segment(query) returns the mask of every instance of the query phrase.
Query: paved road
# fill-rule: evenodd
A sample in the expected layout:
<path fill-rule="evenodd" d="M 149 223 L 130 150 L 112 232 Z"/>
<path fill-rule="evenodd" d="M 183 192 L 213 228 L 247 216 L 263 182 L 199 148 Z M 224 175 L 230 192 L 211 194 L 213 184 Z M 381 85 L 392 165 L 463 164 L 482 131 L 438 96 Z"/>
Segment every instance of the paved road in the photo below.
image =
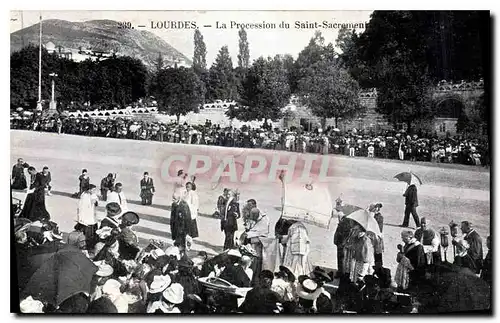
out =
<path fill-rule="evenodd" d="M 243 152 L 237 149 L 214 148 L 205 146 L 187 146 L 174 144 L 50 134 L 25 131 L 11 131 L 11 163 L 20 157 L 39 168 L 48 165 L 52 173 L 54 195 L 47 198 L 47 206 L 54 220 L 59 223 L 61 230 L 69 232 L 75 224 L 77 200 L 70 197 L 77 189 L 79 174 L 84 167 L 89 170 L 92 183 L 99 185 L 101 178 L 110 172 L 116 172 L 129 201 L 130 208 L 141 216 L 141 222 L 135 228 L 143 245 L 151 238 L 162 239 L 171 244 L 169 223 L 171 196 L 173 188 L 162 172 L 163 163 L 166 158 L 175 154 L 204 154 L 219 160 L 228 155 L 244 158 L 246 154 L 258 154 L 270 158 L 279 154 L 270 150 L 254 150 Z M 429 217 L 432 227 L 447 226 L 450 221 L 472 220 L 484 241 L 490 233 L 490 173 L 483 171 L 478 171 L 474 168 L 461 170 L 426 166 L 422 164 L 414 165 L 361 158 L 352 159 L 341 156 L 331 156 L 329 175 L 333 178 L 328 187 L 333 200 L 341 194 L 345 202 L 365 207 L 372 202 L 379 201 L 384 204 L 382 211 L 385 218 L 384 236 L 386 249 L 383 262 L 395 271 L 396 244 L 400 243 L 400 228 L 396 226 L 402 222 L 404 185 L 393 179 L 394 174 L 410 169 L 419 174 L 426 183 L 419 189 L 420 215 Z M 266 210 L 271 220 L 272 228 L 279 217 L 281 187 L 278 181 L 263 183 L 258 176 L 246 183 L 215 185 L 206 177 L 199 176 L 197 184 L 200 197 L 199 238 L 195 240 L 194 249 L 215 253 L 220 252 L 224 237 L 220 230 L 218 221 L 210 216 L 213 212 L 217 197 L 225 186 L 239 189 L 242 201 L 253 197 L 258 201 L 259 207 Z M 336 250 L 332 240 L 336 226 L 335 222 L 328 230 L 309 226 L 312 243 L 311 259 L 314 264 L 336 268 Z M 140 206 L 139 181 L 144 171 L 149 171 L 155 180 L 157 191 L 152 206 Z M 282 152 L 278 155 L 285 159 L 294 154 Z M 99 205 L 99 213 L 103 217 L 104 205 Z"/>

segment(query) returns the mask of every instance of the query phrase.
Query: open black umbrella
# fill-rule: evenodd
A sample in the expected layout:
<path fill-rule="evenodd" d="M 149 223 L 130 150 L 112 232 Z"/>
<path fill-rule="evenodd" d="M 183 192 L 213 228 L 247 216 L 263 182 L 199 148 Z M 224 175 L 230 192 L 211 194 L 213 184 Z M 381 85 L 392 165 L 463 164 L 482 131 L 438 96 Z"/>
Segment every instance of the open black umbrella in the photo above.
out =
<path fill-rule="evenodd" d="M 71 296 L 81 292 L 89 292 L 92 278 L 98 269 L 78 248 L 64 244 L 54 243 L 50 243 L 35 247 L 28 250 L 23 254 L 18 254 L 18 273 L 20 297 L 24 298 L 31 295 L 35 298 L 56 306 Z"/>
<path fill-rule="evenodd" d="M 405 182 L 409 185 L 413 184 L 417 184 L 422 185 L 423 183 L 421 179 L 417 175 L 412 172 L 403 172 L 394 176 L 394 178 L 399 179 L 397 180 Z"/>

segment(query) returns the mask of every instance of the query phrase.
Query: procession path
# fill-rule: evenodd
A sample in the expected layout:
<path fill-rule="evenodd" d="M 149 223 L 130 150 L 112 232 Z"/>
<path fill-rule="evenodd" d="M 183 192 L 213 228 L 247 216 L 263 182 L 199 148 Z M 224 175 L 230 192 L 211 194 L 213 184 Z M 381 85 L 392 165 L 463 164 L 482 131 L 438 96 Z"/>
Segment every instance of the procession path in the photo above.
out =
<path fill-rule="evenodd" d="M 93 184 L 99 186 L 101 180 L 108 172 L 117 173 L 117 181 L 123 183 L 130 209 L 138 213 L 141 219 L 140 223 L 134 227 L 143 246 L 152 238 L 171 242 L 169 225 L 172 184 L 161 179 L 161 160 L 173 154 L 208 154 L 215 156 L 225 153 L 226 148 L 113 139 L 19 131 L 11 131 L 11 164 L 19 157 L 40 169 L 45 165 L 49 166 L 52 173 L 53 196 L 47 197 L 47 207 L 54 221 L 58 223 L 62 231 L 70 232 L 75 224 L 77 200 L 70 197 L 77 189 L 79 174 L 83 168 L 88 169 Z M 462 170 L 395 163 L 363 158 L 350 159 L 343 157 L 331 156 L 334 182 L 329 183 L 330 193 L 333 199 L 342 194 L 342 199 L 347 203 L 365 207 L 374 202 L 383 202 L 385 252 L 384 257 L 385 266 L 395 271 L 396 244 L 401 243 L 400 235 L 404 204 L 404 184 L 397 182 L 393 177 L 396 173 L 410 169 L 423 177 L 424 184 L 419 190 L 419 214 L 430 219 L 431 226 L 437 229 L 453 220 L 457 222 L 464 220 L 472 221 L 476 229 L 483 238 L 484 247 L 486 238 L 490 233 L 490 173 L 484 171 Z M 207 180 L 201 178 L 196 181 L 200 198 L 200 214 L 198 221 L 200 237 L 196 239 L 192 248 L 214 254 L 221 251 L 224 238 L 217 219 L 211 217 L 218 196 L 222 190 L 222 186 L 215 187 Z M 281 187 L 279 183 L 250 182 L 231 186 L 240 190 L 242 202 L 252 198 L 257 199 L 259 208 L 266 211 L 270 219 L 272 230 L 280 215 Z M 315 264 L 336 269 L 336 249 L 333 243 L 333 233 L 336 228 L 336 222 L 327 230 L 308 225 L 311 242 L 310 260 Z M 139 183 L 144 171 L 149 171 L 155 181 L 157 191 L 152 206 L 140 206 Z M 104 217 L 104 205 L 101 201 L 98 210 L 99 216 Z M 276 152 L 265 150 L 254 150 L 262 154 L 276 154 Z M 448 252 L 448 259 L 452 259 L 451 248 Z M 14 192 L 15 196 L 23 197 L 22 193 Z M 279 152 L 283 157 L 291 153 Z"/>

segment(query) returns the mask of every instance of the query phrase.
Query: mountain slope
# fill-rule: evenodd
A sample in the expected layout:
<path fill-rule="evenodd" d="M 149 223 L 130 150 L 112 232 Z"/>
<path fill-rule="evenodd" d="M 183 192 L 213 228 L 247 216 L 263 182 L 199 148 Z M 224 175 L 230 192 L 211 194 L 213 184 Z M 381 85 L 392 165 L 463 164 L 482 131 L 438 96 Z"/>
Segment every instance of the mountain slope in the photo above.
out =
<path fill-rule="evenodd" d="M 78 49 L 104 51 L 108 52 L 113 51 L 120 55 L 125 55 L 137 58 L 143 61 L 146 66 L 152 67 L 157 59 L 160 52 L 163 56 L 166 64 L 172 64 L 176 61 L 184 61 L 186 65 L 191 65 L 191 60 L 161 38 L 148 31 L 131 29 L 120 29 L 118 22 L 110 20 L 95 20 L 83 22 L 71 22 L 63 20 L 52 19 L 50 20 L 44 20 L 42 26 L 42 42 L 45 46 L 49 41 L 57 46 L 78 51 Z M 11 34 L 11 52 L 19 50 L 25 45 L 30 43 L 38 44 L 39 34 L 39 23 L 17 31 Z"/>

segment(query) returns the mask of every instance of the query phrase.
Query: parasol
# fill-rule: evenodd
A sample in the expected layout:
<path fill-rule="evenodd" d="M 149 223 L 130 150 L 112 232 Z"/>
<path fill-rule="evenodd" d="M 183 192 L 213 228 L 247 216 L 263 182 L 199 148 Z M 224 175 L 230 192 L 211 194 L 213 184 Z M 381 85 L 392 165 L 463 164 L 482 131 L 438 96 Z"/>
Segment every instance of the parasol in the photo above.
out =
<path fill-rule="evenodd" d="M 18 273 L 20 297 L 24 298 L 30 295 L 37 299 L 42 300 L 56 307 L 71 296 L 81 292 L 89 293 L 91 281 L 98 268 L 77 248 L 72 246 L 56 243 L 51 243 L 34 247 L 24 253 L 18 254 Z"/>
<path fill-rule="evenodd" d="M 378 224 L 375 219 L 367 210 L 362 209 L 354 212 L 348 215 L 346 218 L 356 221 L 359 224 L 368 232 L 372 232 L 379 236 L 381 236 L 382 235 L 379 228 Z"/>
<path fill-rule="evenodd" d="M 421 179 L 417 175 L 412 172 L 403 172 L 394 176 L 394 178 L 399 179 L 397 180 L 405 182 L 409 185 L 413 184 L 417 184 L 422 185 L 423 183 Z"/>

